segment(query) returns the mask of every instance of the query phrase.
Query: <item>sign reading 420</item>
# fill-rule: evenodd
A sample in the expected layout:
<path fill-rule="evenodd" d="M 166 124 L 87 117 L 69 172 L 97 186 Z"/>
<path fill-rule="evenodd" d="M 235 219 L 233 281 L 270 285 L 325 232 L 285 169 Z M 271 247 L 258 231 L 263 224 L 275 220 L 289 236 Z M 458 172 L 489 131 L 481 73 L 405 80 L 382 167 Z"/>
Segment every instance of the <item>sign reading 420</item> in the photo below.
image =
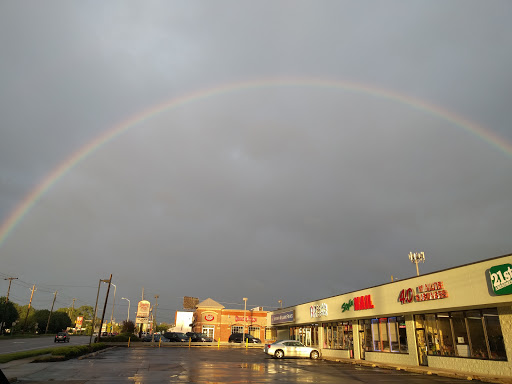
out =
<path fill-rule="evenodd" d="M 504 264 L 502 265 L 494 266 L 489 269 L 489 273 L 492 287 L 495 294 L 500 295 L 512 294 L 512 264 Z"/>

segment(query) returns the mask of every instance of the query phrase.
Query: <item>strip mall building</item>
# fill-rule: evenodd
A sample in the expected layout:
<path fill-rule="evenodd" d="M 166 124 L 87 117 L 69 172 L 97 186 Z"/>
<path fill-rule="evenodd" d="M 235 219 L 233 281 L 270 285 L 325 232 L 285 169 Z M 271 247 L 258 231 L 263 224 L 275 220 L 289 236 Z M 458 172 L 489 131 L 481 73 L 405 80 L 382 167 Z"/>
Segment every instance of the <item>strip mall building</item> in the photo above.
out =
<path fill-rule="evenodd" d="M 363 359 L 368 361 L 413 366 L 421 365 L 467 372 L 512 377 L 512 254 L 462 266 L 310 302 L 269 313 L 272 330 L 277 339 L 295 339 L 320 348 L 323 358 L 342 358 Z"/>

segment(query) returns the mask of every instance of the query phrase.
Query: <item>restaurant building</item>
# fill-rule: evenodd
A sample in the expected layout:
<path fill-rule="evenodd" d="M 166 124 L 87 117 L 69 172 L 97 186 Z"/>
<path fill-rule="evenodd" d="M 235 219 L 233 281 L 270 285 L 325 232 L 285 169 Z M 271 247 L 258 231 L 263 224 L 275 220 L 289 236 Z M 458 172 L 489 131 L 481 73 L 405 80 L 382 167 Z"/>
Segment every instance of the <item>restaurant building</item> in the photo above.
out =
<path fill-rule="evenodd" d="M 272 331 L 277 339 L 295 339 L 320 348 L 323 358 L 337 358 L 360 359 L 375 362 L 414 366 L 420 365 L 474 373 L 512 377 L 512 254 L 478 262 L 310 302 L 269 313 Z"/>
<path fill-rule="evenodd" d="M 264 343 L 265 339 L 265 332 L 267 325 L 267 311 L 263 311 L 263 308 L 259 307 L 245 310 L 233 309 L 227 309 L 221 304 L 210 298 L 209 298 L 197 304 L 193 319 L 193 332 L 199 332 L 204 333 L 216 341 L 227 342 L 231 333 L 248 333 L 255 337 L 260 338 Z"/>

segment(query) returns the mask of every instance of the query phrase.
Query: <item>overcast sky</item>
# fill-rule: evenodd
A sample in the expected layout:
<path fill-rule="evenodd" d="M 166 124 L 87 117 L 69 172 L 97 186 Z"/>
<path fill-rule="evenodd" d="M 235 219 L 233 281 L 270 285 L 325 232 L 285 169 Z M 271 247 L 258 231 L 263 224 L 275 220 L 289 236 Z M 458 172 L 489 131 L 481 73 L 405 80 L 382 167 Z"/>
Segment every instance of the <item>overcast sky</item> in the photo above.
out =
<path fill-rule="evenodd" d="M 127 314 L 127 297 L 134 309 L 144 287 L 147 299 L 159 295 L 158 321 L 173 322 L 174 311 L 181 309 L 183 296 L 210 297 L 230 308 L 243 308 L 243 297 L 248 297 L 248 306 L 276 307 L 280 298 L 287 306 L 363 288 L 415 275 L 415 268 L 408 258 L 409 251 L 425 251 L 427 261 L 419 267 L 423 274 L 512 252 L 512 75 L 512 3 L 508 1 L 235 1 L 3 1 L 0 5 L 0 222 L 5 222 L 26 198 L 61 164 L 115 126 L 165 102 L 213 90 L 208 98 L 195 98 L 177 107 L 162 110 L 97 148 L 53 184 L 0 244 L 0 295 L 7 294 L 7 277 L 18 277 L 11 287 L 11 300 L 26 305 L 33 283 L 37 288 L 33 304 L 37 309 L 50 308 L 54 290 L 58 290 L 57 307 L 88 305 L 94 305 L 98 280 L 112 276 L 117 287 L 115 317 L 121 321 Z M 459 116 L 469 123 L 456 124 L 440 111 Z M 435 107 L 429 111 L 418 107 L 421 101 Z M 278 79 L 296 79 L 283 86 Z M 253 81 L 257 87 L 235 85 Z M 213 91 L 231 85 L 228 92 Z"/>

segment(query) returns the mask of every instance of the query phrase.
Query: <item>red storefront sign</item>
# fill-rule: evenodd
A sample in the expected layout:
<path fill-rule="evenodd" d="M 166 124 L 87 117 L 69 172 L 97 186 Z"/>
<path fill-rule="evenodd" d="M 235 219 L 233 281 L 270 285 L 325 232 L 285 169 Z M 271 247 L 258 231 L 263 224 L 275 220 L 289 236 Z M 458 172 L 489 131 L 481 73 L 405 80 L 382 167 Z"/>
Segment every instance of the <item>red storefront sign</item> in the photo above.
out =
<path fill-rule="evenodd" d="M 374 308 L 374 306 L 371 299 L 371 295 L 364 295 L 366 296 L 355 297 L 354 300 L 354 310 L 361 310 L 370 309 Z"/>
<path fill-rule="evenodd" d="M 215 317 L 215 316 L 211 314 L 206 314 L 204 317 L 206 321 L 213 321 Z"/>
<path fill-rule="evenodd" d="M 245 319 L 244 320 L 244 316 L 235 316 L 235 321 L 240 322 L 238 321 L 246 322 L 250 322 L 252 323 L 257 321 L 258 320 L 254 317 L 245 317 Z"/>

